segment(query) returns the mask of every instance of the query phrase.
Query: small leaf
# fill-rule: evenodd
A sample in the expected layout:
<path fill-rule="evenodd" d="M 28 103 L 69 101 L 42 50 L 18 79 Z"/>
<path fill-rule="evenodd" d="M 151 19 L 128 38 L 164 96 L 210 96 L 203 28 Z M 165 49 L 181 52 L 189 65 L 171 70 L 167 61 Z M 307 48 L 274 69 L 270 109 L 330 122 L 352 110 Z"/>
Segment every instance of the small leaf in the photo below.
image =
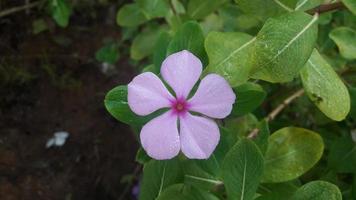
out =
<path fill-rule="evenodd" d="M 180 167 L 179 163 L 177 159 L 170 160 L 166 160 L 162 161 L 154 160 L 149 161 L 148 163 L 144 165 L 143 173 L 143 177 L 142 181 L 140 185 L 140 189 L 139 200 L 151 200 L 155 199 L 160 196 L 164 189 L 170 185 L 177 183 L 182 179 L 181 174 Z"/>
<path fill-rule="evenodd" d="M 193 187 L 186 187 L 185 185 L 181 184 L 176 184 L 169 187 L 165 190 L 163 192 L 156 200 L 220 200 L 212 194 L 210 192 L 197 189 Z"/>
<path fill-rule="evenodd" d="M 236 102 L 233 106 L 233 109 L 231 115 L 231 116 L 236 117 L 238 117 L 249 113 L 255 110 L 264 100 L 266 96 L 266 93 L 260 85 L 253 83 L 248 82 L 248 83 L 243 84 L 235 88 L 234 87 L 234 92 L 237 94 L 238 98 L 237 97 Z"/>
<path fill-rule="evenodd" d="M 229 130 L 223 127 L 220 127 L 220 138 L 219 143 L 216 148 L 212 155 L 211 155 L 209 159 L 203 160 L 194 160 L 195 163 L 202 169 L 206 172 L 216 177 L 217 176 L 221 173 L 221 166 L 220 166 L 227 153 L 233 145 L 235 142 L 232 135 L 229 131 Z"/>
<path fill-rule="evenodd" d="M 267 150 L 268 146 L 268 139 L 270 134 L 269 125 L 268 127 L 268 122 L 265 120 L 263 120 L 259 122 L 257 126 L 258 132 L 258 133 L 255 139 L 254 137 L 254 142 L 256 143 L 263 155 L 264 155 Z"/>
<path fill-rule="evenodd" d="M 169 7 L 167 1 L 165 0 L 136 0 L 137 3 L 146 15 L 146 16 L 150 16 L 148 18 L 164 17 L 167 13 L 169 11 Z"/>
<path fill-rule="evenodd" d="M 165 58 L 166 58 L 166 54 L 168 46 L 171 40 L 171 37 L 168 32 L 164 31 L 162 31 L 159 35 L 156 41 L 155 47 L 154 48 L 153 61 L 155 69 L 154 71 L 156 74 L 160 73 L 161 65 Z"/>
<path fill-rule="evenodd" d="M 266 184 L 260 185 L 259 193 L 262 195 L 255 200 L 289 200 L 294 194 L 298 188 L 298 187 L 295 183 L 291 182 L 283 182 L 285 183 L 280 183 Z"/>
<path fill-rule="evenodd" d="M 317 14 L 313 17 L 301 12 L 293 12 L 295 13 L 286 14 L 277 18 L 272 18 L 268 20 L 258 34 L 250 57 L 252 67 L 252 71 L 251 73 L 253 78 L 260 79 L 271 82 L 287 82 L 292 80 L 299 73 L 300 69 L 304 66 L 311 54 L 315 44 L 317 36 Z"/>
<path fill-rule="evenodd" d="M 285 182 L 296 178 L 302 175 L 317 163 L 323 154 L 324 146 L 323 141 L 319 134 L 306 129 L 294 127 L 287 127 L 279 130 L 272 134 L 269 138 L 268 148 L 265 155 L 265 169 L 262 181 L 265 182 Z"/>
<path fill-rule="evenodd" d="M 355 15 L 356 15 L 356 1 L 354 0 L 342 0 L 342 1 L 347 8 Z"/>
<path fill-rule="evenodd" d="M 243 83 L 247 81 L 249 76 L 250 68 L 247 64 L 248 55 L 251 45 L 255 39 L 251 36 L 247 34 L 243 33 L 233 32 L 229 33 L 217 32 L 210 32 L 205 41 L 205 48 L 207 52 L 209 59 L 209 64 L 206 69 L 205 74 L 210 73 L 216 73 L 221 75 L 229 82 L 231 86 L 236 86 Z"/>
<path fill-rule="evenodd" d="M 262 21 L 264 21 L 270 17 L 278 16 L 279 15 L 292 11 L 292 9 L 289 5 L 285 3 L 287 1 L 279 0 L 235 0 L 241 10 L 245 12 L 245 13 L 255 17 Z"/>
<path fill-rule="evenodd" d="M 119 52 L 118 45 L 115 43 L 110 43 L 104 46 L 96 52 L 95 56 L 97 61 L 101 62 L 104 62 L 112 64 L 115 64 L 119 58 Z"/>
<path fill-rule="evenodd" d="M 132 43 L 130 50 L 130 55 L 132 59 L 136 60 L 140 60 L 152 54 L 154 50 L 155 41 L 156 42 L 160 32 L 160 28 L 154 27 L 155 28 L 147 27 L 149 28 L 144 29 L 140 34 L 136 36 Z"/>
<path fill-rule="evenodd" d="M 143 165 L 144 164 L 145 164 L 151 160 L 151 156 L 150 158 L 146 153 L 143 148 L 139 148 L 136 154 L 136 156 L 135 161 Z"/>
<path fill-rule="evenodd" d="M 72 9 L 70 5 L 67 1 L 68 0 L 51 0 L 49 1 L 50 11 L 53 18 L 59 26 L 63 27 L 67 27 L 68 25 L 70 16 L 72 12 Z"/>
<path fill-rule="evenodd" d="M 247 200 L 253 200 L 263 172 L 263 157 L 257 146 L 251 141 L 247 139 L 243 139 L 238 141 L 234 147 L 230 150 L 223 162 L 222 169 L 222 176 L 225 186 L 227 193 L 228 199 L 233 200 L 238 200 L 242 199 Z"/>
<path fill-rule="evenodd" d="M 143 117 L 139 116 L 132 112 L 128 105 L 127 98 L 127 86 L 117 86 L 108 92 L 105 98 L 105 106 L 109 113 L 118 120 L 129 125 L 140 126 L 146 123 L 149 119 L 149 117 Z"/>
<path fill-rule="evenodd" d="M 336 43 L 339 49 L 340 53 L 344 58 L 352 60 L 352 59 L 356 59 L 356 31 L 348 27 L 339 27 L 337 28 L 332 30 L 329 35 L 332 40 Z"/>
<path fill-rule="evenodd" d="M 190 0 L 188 4 L 188 9 L 187 14 L 193 19 L 201 19 L 207 16 L 217 9 L 220 8 L 218 7 L 227 1 L 225 0 Z"/>
<path fill-rule="evenodd" d="M 320 5 L 321 4 L 325 2 L 324 0 L 298 0 L 297 4 L 295 8 L 295 10 L 306 11 L 306 10 L 311 9 Z"/>
<path fill-rule="evenodd" d="M 144 14 L 138 4 L 133 3 L 131 4 L 127 4 L 120 8 L 120 9 L 117 14 L 116 20 L 118 25 L 128 27 L 132 27 L 140 25 L 149 20 L 150 19 L 146 16 Z"/>
<path fill-rule="evenodd" d="M 202 60 L 203 64 L 206 63 L 207 58 L 206 53 L 204 47 L 204 36 L 201 28 L 199 24 L 195 22 L 189 21 L 191 22 L 186 22 L 177 32 L 174 36 L 169 45 L 167 51 L 167 55 L 169 55 L 179 51 L 186 50 L 190 51 L 191 52 Z"/>
<path fill-rule="evenodd" d="M 323 181 L 314 181 L 308 183 L 304 185 L 296 191 L 295 195 L 293 196 L 292 200 L 342 200 L 342 196 L 340 191 L 338 187 L 330 183 Z"/>
<path fill-rule="evenodd" d="M 342 81 L 333 69 L 323 58 L 315 49 L 312 55 L 303 69 L 301 70 L 300 74 L 304 88 L 307 94 L 310 99 L 325 115 L 334 120 L 339 121 L 343 120 L 346 117 L 350 110 L 350 97 L 348 91 L 346 87 Z"/>

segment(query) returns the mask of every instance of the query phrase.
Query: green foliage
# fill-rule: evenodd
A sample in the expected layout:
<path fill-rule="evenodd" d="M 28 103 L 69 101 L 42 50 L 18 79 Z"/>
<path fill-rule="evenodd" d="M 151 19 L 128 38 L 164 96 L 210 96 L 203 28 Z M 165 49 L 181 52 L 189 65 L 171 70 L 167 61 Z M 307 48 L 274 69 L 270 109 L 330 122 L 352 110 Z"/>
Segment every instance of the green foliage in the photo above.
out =
<path fill-rule="evenodd" d="M 101 62 L 105 62 L 110 64 L 114 64 L 118 61 L 119 57 L 119 49 L 117 44 L 115 43 L 108 43 L 97 51 L 95 55 L 97 61 Z"/>
<path fill-rule="evenodd" d="M 298 12 L 286 14 L 277 18 L 270 18 L 264 25 L 258 34 L 252 51 L 250 60 L 252 67 L 252 73 L 254 78 L 260 79 L 271 82 L 285 82 L 292 81 L 292 79 L 298 75 L 299 71 L 304 65 L 310 56 L 315 44 L 317 36 L 317 16 L 312 17 L 304 13 Z"/>
<path fill-rule="evenodd" d="M 150 119 L 146 117 L 141 117 L 133 113 L 129 107 L 127 101 L 127 86 L 117 86 L 108 92 L 104 100 L 105 106 L 109 113 L 118 120 L 127 124 L 134 126 L 138 126 L 142 125 Z"/>
<path fill-rule="evenodd" d="M 330 183 L 323 181 L 315 181 L 308 183 L 297 190 L 295 194 L 292 199 L 293 200 L 342 200 L 341 192 L 339 190 L 336 186 Z"/>
<path fill-rule="evenodd" d="M 157 199 L 158 200 L 206 200 L 217 200 L 219 199 L 212 194 L 208 192 L 204 191 L 198 190 L 192 187 L 186 187 L 182 184 L 177 184 L 171 186 L 160 195 Z"/>
<path fill-rule="evenodd" d="M 324 146 L 322 138 L 316 133 L 307 129 L 292 127 L 287 127 L 274 132 L 269 138 L 269 142 L 265 157 L 265 168 L 262 182 L 285 182 L 296 178 L 303 174 L 316 164 L 323 154 Z"/>
<path fill-rule="evenodd" d="M 235 32 L 231 33 L 215 32 L 210 32 L 205 41 L 205 48 L 207 52 L 209 59 L 209 64 L 207 68 L 205 73 L 216 73 L 222 75 L 232 86 L 236 86 L 245 82 L 248 80 L 250 70 L 249 65 L 247 65 L 248 54 L 254 40 L 252 36 L 248 35 L 249 34 Z"/>
<path fill-rule="evenodd" d="M 342 0 L 342 1 L 347 8 L 355 15 L 356 15 L 356 2 L 353 0 Z"/>
<path fill-rule="evenodd" d="M 167 1 L 165 0 L 136 0 L 137 4 L 142 8 L 142 10 L 147 17 L 148 15 L 148 18 L 163 17 L 166 15 L 169 9 L 168 6 L 169 8 Z"/>
<path fill-rule="evenodd" d="M 293 9 L 284 3 L 289 0 L 282 1 L 280 0 L 235 0 L 235 1 L 241 9 L 242 10 L 246 13 L 257 18 L 262 21 L 264 21 L 270 17 L 272 17 L 277 16 L 292 10 Z"/>
<path fill-rule="evenodd" d="M 147 21 L 149 19 L 148 18 L 137 4 L 133 3 L 134 4 L 129 4 L 125 5 L 118 11 L 116 19 L 118 25 L 128 27 L 132 27 L 137 26 Z"/>
<path fill-rule="evenodd" d="M 235 104 L 233 105 L 233 109 L 231 115 L 235 117 L 241 116 L 249 113 L 253 111 L 262 103 L 266 96 L 266 93 L 260 85 L 253 83 L 249 82 L 241 85 L 235 88 L 234 89 L 235 93 L 239 95 L 237 99 Z"/>
<path fill-rule="evenodd" d="M 230 150 L 223 162 L 222 169 L 222 176 L 227 192 L 228 199 L 234 200 L 235 199 L 242 199 L 251 200 L 253 199 L 261 178 L 263 171 L 263 157 L 257 146 L 253 142 L 246 139 L 242 139 Z"/>
<path fill-rule="evenodd" d="M 164 161 L 160 161 L 152 160 L 145 164 L 143 169 L 144 175 L 142 181 L 140 185 L 140 191 L 139 200 L 150 200 L 155 199 L 160 196 L 163 190 L 170 185 L 174 184 L 179 182 L 180 172 L 179 164 L 176 158 L 172 160 Z"/>
<path fill-rule="evenodd" d="M 205 63 L 206 59 L 206 53 L 204 47 L 204 36 L 201 28 L 199 24 L 195 22 L 190 21 L 182 25 L 182 26 L 177 32 L 172 39 L 168 46 L 167 51 L 167 55 L 183 50 L 188 50 L 198 57 Z"/>
<path fill-rule="evenodd" d="M 330 149 L 330 153 L 328 158 L 329 164 L 330 167 L 336 171 L 340 173 L 354 173 L 356 172 L 355 168 L 356 164 L 356 143 L 348 136 L 343 137 L 339 138 L 332 142 Z"/>
<path fill-rule="evenodd" d="M 63 27 L 67 27 L 69 23 L 69 19 L 72 12 L 72 10 L 71 5 L 66 1 L 68 0 L 49 0 L 48 5 L 49 3 L 49 10 L 52 17 L 59 26 Z"/>
<path fill-rule="evenodd" d="M 324 0 L 298 0 L 297 4 L 296 5 L 295 10 L 301 10 L 305 11 L 306 10 L 311 9 L 318 6 L 324 2 Z"/>
<path fill-rule="evenodd" d="M 171 40 L 171 37 L 168 32 L 162 31 L 159 35 L 155 44 L 153 58 L 154 68 L 155 66 L 154 72 L 158 74 L 160 71 L 161 65 L 163 61 L 166 57 L 166 54 L 167 48 Z"/>
<path fill-rule="evenodd" d="M 355 41 L 356 35 L 356 31 L 350 28 L 346 27 L 339 27 L 335 29 L 330 33 L 330 38 L 336 43 L 340 51 L 340 53 L 344 58 L 349 59 L 356 59 L 356 39 Z"/>
<path fill-rule="evenodd" d="M 346 117 L 350 110 L 350 99 L 349 95 L 348 90 L 342 81 L 332 68 L 323 58 L 318 52 L 317 50 L 314 50 L 312 54 L 307 63 L 300 73 L 302 82 L 305 90 L 307 94 L 310 99 L 325 115 L 334 120 L 341 121 Z"/>
<path fill-rule="evenodd" d="M 214 11 L 221 5 L 227 1 L 225 0 L 190 0 L 188 4 L 187 14 L 193 19 L 200 19 L 205 17 Z"/>
<path fill-rule="evenodd" d="M 152 54 L 153 52 L 155 43 L 159 35 L 160 29 L 156 27 L 148 27 L 148 28 L 144 30 L 134 38 L 130 50 L 130 55 L 133 60 L 140 60 Z"/>

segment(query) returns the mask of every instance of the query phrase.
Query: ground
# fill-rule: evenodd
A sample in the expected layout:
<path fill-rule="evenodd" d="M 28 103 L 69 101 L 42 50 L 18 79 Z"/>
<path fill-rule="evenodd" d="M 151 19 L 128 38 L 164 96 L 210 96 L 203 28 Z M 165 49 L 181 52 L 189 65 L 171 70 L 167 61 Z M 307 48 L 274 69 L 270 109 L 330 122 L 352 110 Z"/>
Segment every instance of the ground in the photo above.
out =
<path fill-rule="evenodd" d="M 73 25 L 66 29 L 61 29 L 55 26 L 46 31 L 35 36 L 31 32 L 31 20 L 39 16 L 27 15 L 23 13 L 19 13 L 14 16 L 0 19 L 0 59 L 2 67 L 17 69 L 19 76 L 11 74 L 9 78 L 0 72 L 0 144 L 0 200 L 7 200 L 44 200 L 51 199 L 72 200 L 81 199 L 92 200 L 97 199 L 104 200 L 119 199 L 127 185 L 126 181 L 121 182 L 124 176 L 132 173 L 138 167 L 134 161 L 138 143 L 129 127 L 113 119 L 105 109 L 103 102 L 106 92 L 119 84 L 127 84 L 135 74 L 135 68 L 128 63 L 127 55 L 122 55 L 120 60 L 115 64 L 115 72 L 108 76 L 101 72 L 101 64 L 94 60 L 95 51 L 101 47 L 105 38 L 120 39 L 120 30 L 117 25 L 102 23 L 83 22 L 80 15 L 74 16 Z M 66 131 L 70 134 L 66 143 L 61 147 L 46 148 L 46 142 L 57 131 Z M 125 196 L 121 199 L 132 199 L 129 187 Z M 25 17 L 31 19 L 24 21 Z M 82 24 L 85 29 L 78 26 Z"/>

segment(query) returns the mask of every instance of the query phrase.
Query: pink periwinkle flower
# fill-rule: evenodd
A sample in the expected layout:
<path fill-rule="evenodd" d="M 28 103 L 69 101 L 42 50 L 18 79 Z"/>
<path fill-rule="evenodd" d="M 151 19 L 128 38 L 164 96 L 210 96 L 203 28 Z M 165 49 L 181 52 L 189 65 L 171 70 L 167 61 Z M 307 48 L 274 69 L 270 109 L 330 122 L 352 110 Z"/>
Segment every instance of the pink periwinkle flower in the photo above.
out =
<path fill-rule="evenodd" d="M 161 115 L 153 119 L 143 126 L 140 135 L 140 139 L 143 147 L 147 154 L 153 158 L 159 160 L 170 159 L 178 155 L 181 150 L 185 156 L 191 159 L 205 159 L 209 158 L 219 142 L 220 136 L 218 125 L 210 118 L 221 119 L 229 115 L 236 97 L 232 89 L 226 80 L 222 77 L 216 74 L 209 74 L 202 79 L 195 94 L 189 99 L 187 99 L 193 87 L 197 82 L 202 72 L 202 64 L 200 60 L 187 50 L 182 50 L 167 57 L 163 62 L 161 68 L 161 74 L 165 82 L 171 87 L 175 94 L 175 97 L 169 92 L 161 80 L 154 74 L 150 72 L 143 73 L 135 77 L 128 85 L 128 103 L 132 111 L 138 115 L 143 116 L 150 114 L 162 108 L 169 108 L 169 110 Z M 191 112 L 200 113 L 202 116 L 193 115 Z"/>

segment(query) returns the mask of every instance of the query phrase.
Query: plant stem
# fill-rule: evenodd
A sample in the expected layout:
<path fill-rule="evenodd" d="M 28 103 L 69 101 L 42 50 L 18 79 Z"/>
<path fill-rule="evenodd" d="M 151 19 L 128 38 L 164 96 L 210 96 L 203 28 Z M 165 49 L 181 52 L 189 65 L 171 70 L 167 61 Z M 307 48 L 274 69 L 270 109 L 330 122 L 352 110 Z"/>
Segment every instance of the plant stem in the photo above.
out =
<path fill-rule="evenodd" d="M 341 2 L 338 2 L 334 3 L 321 5 L 312 9 L 311 9 L 307 11 L 305 11 L 309 14 L 314 15 L 315 13 L 319 13 L 319 14 L 331 11 L 336 10 L 344 9 L 345 7 L 343 3 Z"/>
<path fill-rule="evenodd" d="M 274 109 L 269 113 L 265 119 L 268 123 L 269 122 L 276 118 L 276 116 L 292 102 L 296 99 L 304 94 L 304 89 L 300 89 L 288 97 L 280 104 Z M 249 133 L 247 137 L 250 138 L 255 138 L 258 134 L 260 129 L 256 128 Z"/>
<path fill-rule="evenodd" d="M 35 2 L 23 5 L 23 6 L 14 7 L 6 10 L 0 11 L 0 18 L 17 12 L 30 9 L 31 8 L 35 7 L 40 5 L 40 1 L 36 1 L 38 2 Z"/>

